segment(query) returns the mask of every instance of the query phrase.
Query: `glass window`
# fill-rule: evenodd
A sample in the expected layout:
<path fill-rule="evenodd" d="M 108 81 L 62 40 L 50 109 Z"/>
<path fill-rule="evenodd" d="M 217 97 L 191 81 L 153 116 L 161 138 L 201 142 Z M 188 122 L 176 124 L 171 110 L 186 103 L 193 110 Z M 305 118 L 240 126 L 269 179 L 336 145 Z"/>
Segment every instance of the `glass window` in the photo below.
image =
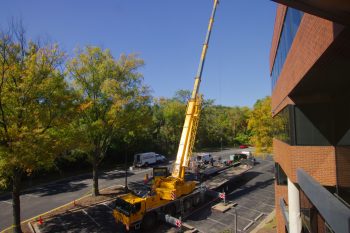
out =
<path fill-rule="evenodd" d="M 338 145 L 345 146 L 350 146 L 350 128 L 347 132 L 338 143 Z"/>
<path fill-rule="evenodd" d="M 282 168 L 278 163 L 275 163 L 275 176 L 277 184 L 278 185 L 287 185 L 287 176 L 283 169 Z"/>
<path fill-rule="evenodd" d="M 281 33 L 277 50 L 274 63 L 271 74 L 271 77 L 272 91 L 274 88 L 281 71 L 288 53 L 292 44 L 293 40 L 295 36 L 301 21 L 303 14 L 303 12 L 297 10 L 292 8 L 287 8 L 287 10 L 284 21 L 283 26 Z"/>
<path fill-rule="evenodd" d="M 326 138 L 320 131 L 312 122 L 299 108 L 295 107 L 295 116 L 296 138 L 296 144 L 299 145 L 311 145 L 316 146 L 314 145 L 325 146 L 330 145 L 330 144 Z"/>
<path fill-rule="evenodd" d="M 278 139 L 291 145 L 294 141 L 292 135 L 291 136 L 292 130 L 291 131 L 292 124 L 291 117 L 290 117 L 293 106 L 289 105 L 286 107 L 277 114 L 274 118 L 274 138 Z"/>
<path fill-rule="evenodd" d="M 327 139 L 322 133 L 304 113 L 297 106 L 293 105 L 289 105 L 283 109 L 273 118 L 274 124 L 274 138 L 289 144 L 290 145 L 313 146 L 327 146 L 331 144 Z M 346 137 L 349 135 L 345 135 Z M 346 140 L 346 138 L 343 139 Z"/>

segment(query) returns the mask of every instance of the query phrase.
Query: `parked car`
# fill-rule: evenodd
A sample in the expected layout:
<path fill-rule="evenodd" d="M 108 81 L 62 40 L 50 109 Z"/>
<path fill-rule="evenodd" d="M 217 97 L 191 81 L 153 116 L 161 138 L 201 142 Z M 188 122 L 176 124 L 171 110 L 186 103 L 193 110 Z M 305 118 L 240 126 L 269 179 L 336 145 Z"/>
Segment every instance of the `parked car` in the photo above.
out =
<path fill-rule="evenodd" d="M 162 155 L 158 154 L 156 154 L 156 160 L 157 162 L 161 162 L 162 163 L 167 161 L 166 157 Z"/>
<path fill-rule="evenodd" d="M 211 154 L 207 153 L 205 153 L 197 155 L 196 160 L 196 161 L 199 165 L 200 163 L 207 164 L 212 160 L 212 158 Z"/>
<path fill-rule="evenodd" d="M 248 145 L 245 145 L 243 144 L 238 147 L 241 149 L 243 149 L 248 148 Z"/>

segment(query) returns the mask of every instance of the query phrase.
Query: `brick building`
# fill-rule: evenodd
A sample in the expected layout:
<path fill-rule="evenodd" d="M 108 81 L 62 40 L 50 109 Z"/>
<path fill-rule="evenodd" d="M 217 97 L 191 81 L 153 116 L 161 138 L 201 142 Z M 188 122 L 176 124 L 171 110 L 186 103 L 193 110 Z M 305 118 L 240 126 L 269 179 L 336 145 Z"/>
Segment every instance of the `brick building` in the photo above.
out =
<path fill-rule="evenodd" d="M 278 232 L 350 232 L 350 80 L 350 27 L 346 26 L 282 5 L 278 5 L 277 9 L 271 48 L 270 53 L 270 69 L 272 92 L 272 112 L 277 128 L 273 144 L 273 152 L 275 157 L 276 179 L 275 185 L 276 215 L 278 227 Z"/>

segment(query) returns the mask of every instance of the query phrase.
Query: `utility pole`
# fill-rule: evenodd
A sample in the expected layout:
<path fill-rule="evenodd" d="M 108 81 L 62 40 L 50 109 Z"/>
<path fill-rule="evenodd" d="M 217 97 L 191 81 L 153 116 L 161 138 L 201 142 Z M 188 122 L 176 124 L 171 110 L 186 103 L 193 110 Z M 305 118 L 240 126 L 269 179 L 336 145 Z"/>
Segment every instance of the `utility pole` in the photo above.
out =
<path fill-rule="evenodd" d="M 125 165 L 124 163 L 125 169 L 125 186 L 124 190 L 126 194 L 128 192 L 127 177 L 128 174 L 127 173 L 128 170 L 127 165 L 127 147 L 125 147 Z"/>
<path fill-rule="evenodd" d="M 220 139 L 221 147 L 221 152 L 222 150 L 222 135 Z"/>

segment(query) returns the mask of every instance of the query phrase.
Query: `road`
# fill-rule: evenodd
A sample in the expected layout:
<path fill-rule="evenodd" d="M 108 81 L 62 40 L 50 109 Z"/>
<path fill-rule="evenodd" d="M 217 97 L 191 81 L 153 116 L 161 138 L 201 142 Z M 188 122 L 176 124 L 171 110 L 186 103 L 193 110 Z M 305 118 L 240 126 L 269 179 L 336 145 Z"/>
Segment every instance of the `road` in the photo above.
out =
<path fill-rule="evenodd" d="M 92 182 L 90 174 L 86 174 L 66 179 L 30 189 L 22 193 L 20 197 L 21 203 L 21 214 L 22 220 L 25 220 L 34 217 L 57 207 L 73 201 L 89 193 L 92 189 Z M 102 172 L 99 177 L 99 185 L 100 189 L 114 185 L 124 185 L 125 175 L 125 171 L 112 170 L 114 171 Z M 0 198 L 0 222 L 0 231 L 12 225 L 12 199 L 8 196 L 4 196 Z M 133 172 L 129 172 L 128 180 L 133 181 L 143 179 L 146 172 L 151 173 L 151 168 L 147 169 L 137 170 Z"/>
<path fill-rule="evenodd" d="M 198 229 L 199 232 L 207 233 L 208 232 L 216 233 L 221 232 L 234 232 L 237 225 L 237 232 L 249 232 L 257 226 L 265 217 L 271 213 L 274 208 L 274 195 L 273 162 L 271 158 L 265 159 L 257 159 L 257 165 L 250 170 L 225 185 L 225 189 L 227 201 L 236 202 L 236 206 L 223 213 L 215 211 L 211 207 L 221 200 L 214 200 L 208 197 L 207 201 L 198 208 L 193 211 L 184 221 L 188 224 Z M 66 213 L 46 220 L 41 226 L 35 222 L 34 227 L 40 228 L 40 232 L 45 233 L 55 232 L 59 233 L 80 232 L 101 232 L 105 233 L 120 232 L 126 232 L 123 228 L 121 224 L 116 224 L 112 214 L 113 202 L 108 201 L 90 207 Z M 158 233 L 174 233 L 179 230 L 167 224 L 160 223 L 149 231 L 139 231 L 137 232 Z M 132 230 L 127 232 L 136 232 Z"/>
<path fill-rule="evenodd" d="M 44 185 L 29 189 L 23 192 L 20 197 L 21 203 L 21 215 L 22 221 L 36 216 L 55 208 L 73 201 L 90 192 L 92 188 L 91 174 L 85 174 Z M 0 222 L 0 231 L 12 225 L 12 202 L 11 197 L 9 195 L 0 197 Z M 115 185 L 124 185 L 124 171 L 118 170 L 112 170 L 114 171 L 102 172 L 99 177 L 99 185 L 100 189 Z M 129 172 L 128 181 L 135 181 L 143 179 L 145 173 L 151 173 L 151 168 L 146 169 L 139 169 Z M 231 149 L 229 150 L 224 150 L 220 152 L 215 152 L 211 153 L 215 159 L 219 157 L 224 158 L 230 154 L 240 151 L 240 149 Z"/>

